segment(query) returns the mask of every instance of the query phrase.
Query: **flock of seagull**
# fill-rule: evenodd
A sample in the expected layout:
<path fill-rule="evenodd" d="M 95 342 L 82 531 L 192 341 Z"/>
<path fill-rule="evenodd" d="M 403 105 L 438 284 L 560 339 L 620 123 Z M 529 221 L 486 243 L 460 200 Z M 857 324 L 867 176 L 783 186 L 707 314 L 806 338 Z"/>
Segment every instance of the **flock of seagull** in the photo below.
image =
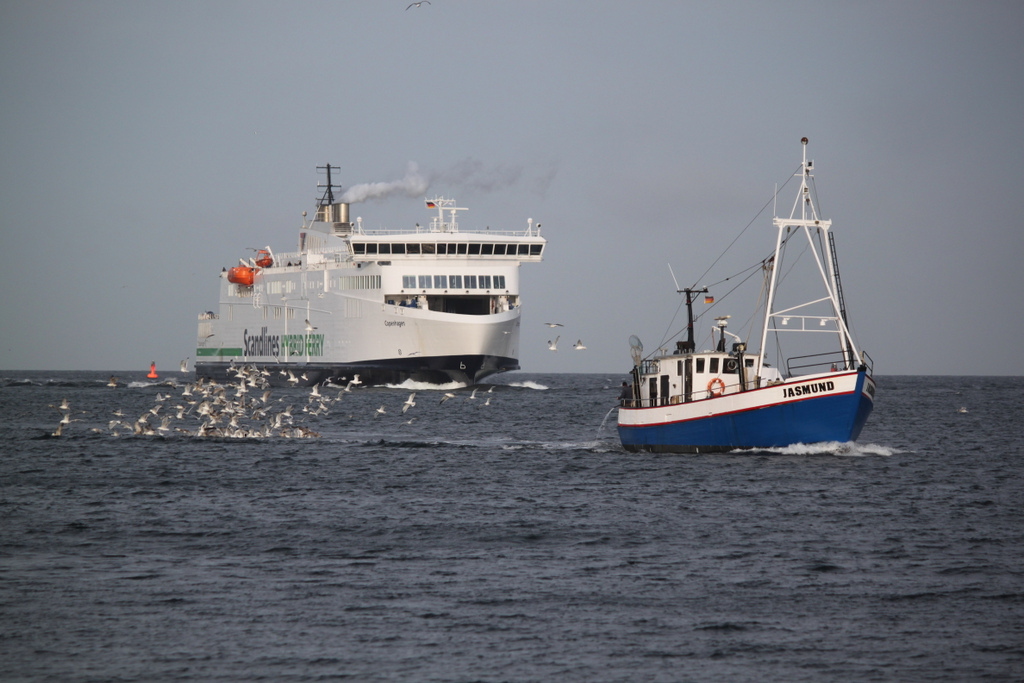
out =
<path fill-rule="evenodd" d="M 180 395 L 157 393 L 156 403 L 135 418 L 118 407 L 104 429 L 97 427 L 89 429 L 92 433 L 116 436 L 169 436 L 177 434 L 201 438 L 318 438 L 320 434 L 302 423 L 308 418 L 326 415 L 352 390 L 363 383 L 357 373 L 346 385 L 317 384 L 311 385 L 303 406 L 296 408 L 294 403 L 283 406 L 285 398 L 271 399 L 270 381 L 271 371 L 254 365 L 242 365 L 231 368 L 233 380 L 222 383 L 203 379 L 185 384 Z M 50 437 L 61 437 L 69 424 L 83 419 L 71 417 L 74 413 L 66 397 L 60 404 L 49 406 L 61 411 L 62 417 Z M 306 378 L 289 370 L 278 370 L 291 387 Z M 411 392 L 400 407 L 402 416 L 417 405 L 415 392 Z M 382 403 L 372 414 L 373 420 L 388 414 L 387 407 Z M 491 405 L 493 386 L 485 392 L 486 397 L 480 407 Z M 111 377 L 106 386 L 115 387 L 124 386 L 117 377 Z M 441 404 L 456 397 L 455 393 L 448 391 L 440 397 Z M 479 388 L 473 388 L 466 401 L 476 401 Z M 417 418 L 413 415 L 403 423 L 412 424 Z"/>
<path fill-rule="evenodd" d="M 560 339 L 560 335 L 553 340 L 548 340 L 548 350 L 555 352 L 557 352 L 557 345 Z M 576 343 L 572 346 L 574 350 L 585 350 L 588 348 L 583 344 L 581 339 L 578 339 Z M 543 323 L 551 328 L 556 328 L 563 327 L 563 324 L 559 323 L 550 323 Z"/>

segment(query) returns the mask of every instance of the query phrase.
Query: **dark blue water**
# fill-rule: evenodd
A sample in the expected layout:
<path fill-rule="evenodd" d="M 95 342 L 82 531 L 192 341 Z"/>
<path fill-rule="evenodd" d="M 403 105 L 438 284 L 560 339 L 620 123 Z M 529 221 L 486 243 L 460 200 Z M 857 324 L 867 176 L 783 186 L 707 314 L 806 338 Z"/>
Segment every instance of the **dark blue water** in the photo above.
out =
<path fill-rule="evenodd" d="M 291 403 L 296 422 L 321 434 L 318 438 L 199 438 L 176 430 L 195 430 L 199 421 L 188 414 L 159 436 L 112 436 L 107 426 L 117 408 L 135 418 L 169 394 L 159 415 L 173 414 L 182 387 L 148 384 L 141 373 L 120 388 L 106 388 L 107 373 L 0 373 L 0 679 L 7 681 L 293 680 L 524 681 L 925 681 L 1024 679 L 1024 378 L 881 377 L 875 411 L 859 443 L 720 455 L 627 454 L 618 445 L 611 413 L 620 376 L 508 374 L 491 393 L 462 391 L 441 405 L 442 391 L 419 391 L 410 412 L 400 413 L 407 389 L 360 389 L 347 394 L 324 415 L 302 413 L 309 390 L 274 390 L 275 411 Z M 73 420 L 52 438 L 65 397 Z"/>

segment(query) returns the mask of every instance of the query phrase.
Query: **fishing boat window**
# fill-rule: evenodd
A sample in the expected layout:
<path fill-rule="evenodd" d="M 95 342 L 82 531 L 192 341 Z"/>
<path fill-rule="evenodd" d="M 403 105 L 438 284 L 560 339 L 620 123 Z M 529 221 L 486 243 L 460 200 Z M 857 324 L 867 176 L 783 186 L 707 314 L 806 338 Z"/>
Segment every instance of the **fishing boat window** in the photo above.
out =
<path fill-rule="evenodd" d="M 491 276 L 487 275 L 480 275 L 479 278 L 479 285 L 481 289 L 491 289 Z"/>
<path fill-rule="evenodd" d="M 477 286 L 477 279 L 475 275 L 466 275 L 464 279 L 465 281 L 465 289 L 475 289 Z"/>
<path fill-rule="evenodd" d="M 462 275 L 450 275 L 449 278 L 450 287 L 453 289 L 462 289 Z"/>
<path fill-rule="evenodd" d="M 433 279 L 434 279 L 434 288 L 441 289 L 447 289 L 447 276 L 443 275 L 435 275 Z"/>
<path fill-rule="evenodd" d="M 416 287 L 416 276 L 412 275 L 404 275 L 402 278 L 402 287 L 406 289 L 411 289 Z"/>
<path fill-rule="evenodd" d="M 406 246 L 406 254 L 419 254 L 421 245 L 418 243 L 407 243 Z"/>
<path fill-rule="evenodd" d="M 695 373 L 705 373 L 705 358 L 696 358 L 696 368 Z"/>
<path fill-rule="evenodd" d="M 723 372 L 725 373 L 734 374 L 738 373 L 738 363 L 735 359 L 729 358 L 724 361 L 723 366 Z"/>
<path fill-rule="evenodd" d="M 506 255 L 506 250 L 507 244 L 495 244 L 493 253 L 496 255 Z"/>
<path fill-rule="evenodd" d="M 481 252 L 481 245 L 478 243 L 470 243 L 468 246 L 468 255 L 479 255 Z"/>
<path fill-rule="evenodd" d="M 493 255 L 494 245 L 490 243 L 480 245 L 480 253 L 483 255 Z"/>
<path fill-rule="evenodd" d="M 717 374 L 719 371 L 719 358 L 715 357 L 709 359 L 709 372 L 712 374 Z"/>
<path fill-rule="evenodd" d="M 422 289 L 431 288 L 431 276 L 427 275 L 420 275 L 418 279 L 419 288 Z"/>

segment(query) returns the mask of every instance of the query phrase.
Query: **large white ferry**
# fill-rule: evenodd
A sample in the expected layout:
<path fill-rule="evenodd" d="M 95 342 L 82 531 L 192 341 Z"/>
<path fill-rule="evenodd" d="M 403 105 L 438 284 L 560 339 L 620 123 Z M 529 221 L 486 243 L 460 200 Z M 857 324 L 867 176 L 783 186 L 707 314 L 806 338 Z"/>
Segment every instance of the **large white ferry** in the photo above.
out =
<path fill-rule="evenodd" d="M 195 370 L 198 378 L 225 379 L 235 365 L 256 365 L 276 385 L 358 381 L 368 384 L 400 383 L 408 379 L 431 383 L 475 383 L 492 374 L 518 368 L 521 305 L 519 282 L 520 263 L 541 261 L 546 242 L 530 218 L 522 231 L 459 230 L 456 200 L 442 197 L 425 200 L 427 209 L 436 212 L 428 226 L 401 230 L 367 230 L 359 217 L 350 223 L 348 202 L 336 201 L 329 164 L 326 185 L 311 222 L 304 217 L 296 251 L 275 252 L 268 246 L 221 273 L 219 308 L 199 314 Z"/>

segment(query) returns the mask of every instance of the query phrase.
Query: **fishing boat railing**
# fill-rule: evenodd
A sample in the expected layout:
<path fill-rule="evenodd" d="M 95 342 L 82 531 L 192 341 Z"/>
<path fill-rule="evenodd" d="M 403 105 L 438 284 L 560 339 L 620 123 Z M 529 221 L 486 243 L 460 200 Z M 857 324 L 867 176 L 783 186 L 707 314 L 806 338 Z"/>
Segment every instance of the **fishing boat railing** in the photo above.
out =
<path fill-rule="evenodd" d="M 863 364 L 867 367 L 869 375 L 873 373 L 873 362 L 866 353 L 862 353 L 862 358 L 859 362 L 852 354 L 848 355 L 841 351 L 837 351 L 801 356 L 797 356 L 787 359 L 787 376 L 792 377 L 827 372 L 854 370 Z"/>

